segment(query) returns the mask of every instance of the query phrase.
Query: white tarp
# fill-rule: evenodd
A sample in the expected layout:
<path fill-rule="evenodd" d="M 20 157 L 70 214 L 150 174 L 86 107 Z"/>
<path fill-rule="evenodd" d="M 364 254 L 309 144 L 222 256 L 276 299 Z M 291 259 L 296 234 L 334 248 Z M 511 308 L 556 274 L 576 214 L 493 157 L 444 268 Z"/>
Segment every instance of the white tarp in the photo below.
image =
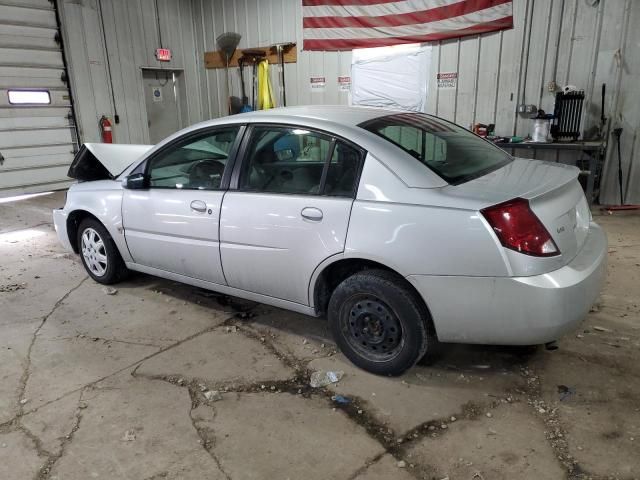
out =
<path fill-rule="evenodd" d="M 428 89 L 431 55 L 431 47 L 416 45 L 398 45 L 398 46 L 353 50 L 352 59 L 352 70 L 351 101 L 353 105 L 357 105 L 400 109 L 410 111 L 425 112 Z"/>

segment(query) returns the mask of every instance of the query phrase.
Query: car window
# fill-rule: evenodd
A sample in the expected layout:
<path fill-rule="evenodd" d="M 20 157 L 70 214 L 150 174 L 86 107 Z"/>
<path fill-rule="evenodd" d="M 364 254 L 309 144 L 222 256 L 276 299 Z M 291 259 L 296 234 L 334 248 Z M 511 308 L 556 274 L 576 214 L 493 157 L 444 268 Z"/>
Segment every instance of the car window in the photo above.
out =
<path fill-rule="evenodd" d="M 254 127 L 246 155 L 246 160 L 240 180 L 240 188 L 245 190 L 275 193 L 320 194 L 322 177 L 332 140 L 330 136 L 300 128 L 274 127 L 259 127 Z"/>
<path fill-rule="evenodd" d="M 499 148 L 456 125 L 428 115 L 412 113 L 405 113 L 380 117 L 360 125 L 363 128 L 372 132 L 397 146 L 432 170 L 449 183 L 458 184 L 478 177 L 503 166 L 511 161 L 511 157 Z"/>
<path fill-rule="evenodd" d="M 152 158 L 148 170 L 150 184 L 152 188 L 167 188 L 208 190 L 220 188 L 223 173 L 226 166 L 229 154 L 239 131 L 239 127 L 228 127 L 194 137 L 169 147 L 167 150 Z"/>
<path fill-rule="evenodd" d="M 354 195 L 359 171 L 361 154 L 360 151 L 342 141 L 338 140 L 335 145 L 327 173 L 324 192 L 325 194 L 333 196 L 348 196 L 350 197 Z"/>

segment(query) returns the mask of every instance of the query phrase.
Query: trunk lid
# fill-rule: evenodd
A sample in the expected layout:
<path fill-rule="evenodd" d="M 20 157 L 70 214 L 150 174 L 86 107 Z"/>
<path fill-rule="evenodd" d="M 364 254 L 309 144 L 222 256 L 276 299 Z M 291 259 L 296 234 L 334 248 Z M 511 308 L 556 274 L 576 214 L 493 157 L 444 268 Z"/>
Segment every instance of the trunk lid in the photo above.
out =
<path fill-rule="evenodd" d="M 535 160 L 515 159 L 507 165 L 484 176 L 460 185 L 447 187 L 450 194 L 479 201 L 480 209 L 518 197 L 528 199 L 532 210 L 544 225 L 560 250 L 562 262 L 554 262 L 555 266 L 560 266 L 568 263 L 575 257 L 586 240 L 591 216 L 589 206 L 577 178 L 579 171 L 576 167 Z"/>
<path fill-rule="evenodd" d="M 90 181 L 110 179 L 114 179 L 121 173 L 132 163 L 140 158 L 154 146 L 147 145 L 111 144 L 95 143 L 85 143 L 76 154 L 67 174 L 69 177 L 82 181 Z"/>

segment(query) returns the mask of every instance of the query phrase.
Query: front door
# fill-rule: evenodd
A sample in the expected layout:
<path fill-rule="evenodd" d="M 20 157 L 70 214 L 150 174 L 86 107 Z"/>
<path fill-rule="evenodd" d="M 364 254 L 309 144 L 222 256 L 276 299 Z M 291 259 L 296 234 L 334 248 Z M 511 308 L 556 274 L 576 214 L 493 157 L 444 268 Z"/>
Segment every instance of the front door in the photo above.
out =
<path fill-rule="evenodd" d="M 230 190 L 225 196 L 221 215 L 220 248 L 225 277 L 230 286 L 302 304 L 309 305 L 308 291 L 311 274 L 323 260 L 344 250 L 348 224 L 362 156 L 358 148 L 330 136 L 300 128 L 265 126 L 254 126 L 250 135 L 236 190 Z"/>
<path fill-rule="evenodd" d="M 220 262 L 218 233 L 220 212 L 224 190 L 222 179 L 237 142 L 240 127 L 234 126 L 200 132 L 167 147 L 150 158 L 142 168 L 146 170 L 149 188 L 145 190 L 125 190 L 123 201 L 123 221 L 127 245 L 135 263 L 158 269 L 220 284 L 225 284 Z"/>

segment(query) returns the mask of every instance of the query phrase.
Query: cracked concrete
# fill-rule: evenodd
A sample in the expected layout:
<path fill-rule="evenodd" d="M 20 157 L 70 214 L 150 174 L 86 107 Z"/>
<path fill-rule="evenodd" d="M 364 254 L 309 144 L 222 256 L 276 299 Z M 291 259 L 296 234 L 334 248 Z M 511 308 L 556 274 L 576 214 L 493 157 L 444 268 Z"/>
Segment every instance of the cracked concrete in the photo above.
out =
<path fill-rule="evenodd" d="M 234 333 L 227 333 L 225 329 L 218 329 L 206 333 L 163 354 L 144 362 L 137 370 L 138 375 L 155 377 L 170 376 L 196 380 L 212 385 L 229 384 L 240 385 L 262 381 L 274 381 L 285 380 L 293 375 L 293 371 L 279 359 L 275 357 L 260 343 L 248 338 L 238 330 Z"/>
<path fill-rule="evenodd" d="M 390 478 L 416 479 L 630 479 L 640 478 L 640 325 L 640 216 L 632 214 L 598 217 L 611 238 L 609 279 L 600 303 L 578 331 L 560 340 L 558 351 L 470 346 L 447 346 L 434 364 L 417 366 L 399 378 L 375 377 L 357 369 L 336 351 L 324 321 L 138 274 L 118 286 L 116 295 L 106 295 L 101 286 L 88 279 L 76 257 L 61 251 L 51 225 L 49 209 L 61 204 L 64 196 L 59 193 L 3 206 L 0 210 L 0 349 L 0 479 L 203 479 L 288 478 L 374 480 Z M 318 390 L 308 387 L 309 374 L 316 369 L 345 371 L 341 382 Z M 335 405 L 330 397 L 338 393 L 351 399 L 350 405 Z M 204 394 L 217 389 L 221 398 Z"/>
<path fill-rule="evenodd" d="M 492 418 L 482 415 L 476 420 L 463 419 L 449 424 L 447 431 L 441 435 L 427 436 L 409 449 L 404 457 L 407 463 L 414 463 L 425 478 L 456 478 L 473 479 L 476 473 L 480 473 L 483 477 L 497 480 L 521 478 L 550 479 L 563 478 L 564 469 L 556 460 L 553 450 L 546 440 L 544 433 L 540 428 L 540 422 L 531 414 L 527 404 L 514 403 L 501 405 L 491 411 Z"/>

